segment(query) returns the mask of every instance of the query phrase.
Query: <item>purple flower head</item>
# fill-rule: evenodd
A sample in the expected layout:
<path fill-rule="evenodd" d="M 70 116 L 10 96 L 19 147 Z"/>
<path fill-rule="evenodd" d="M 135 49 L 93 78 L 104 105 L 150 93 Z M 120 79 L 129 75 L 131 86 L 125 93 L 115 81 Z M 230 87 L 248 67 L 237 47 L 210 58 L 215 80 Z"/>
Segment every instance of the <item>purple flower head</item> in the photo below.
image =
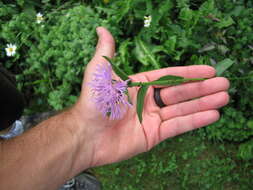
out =
<path fill-rule="evenodd" d="M 93 98 L 95 102 L 96 106 L 99 111 L 101 111 L 104 116 L 109 116 L 113 120 L 122 118 L 128 107 L 132 105 L 128 102 L 126 94 L 127 90 L 127 84 L 128 80 L 126 81 L 117 81 L 112 79 L 112 68 L 110 64 L 106 63 L 106 64 L 97 65 L 97 67 L 96 71 L 93 75 L 93 80 L 88 84 L 91 86 L 94 96 Z"/>

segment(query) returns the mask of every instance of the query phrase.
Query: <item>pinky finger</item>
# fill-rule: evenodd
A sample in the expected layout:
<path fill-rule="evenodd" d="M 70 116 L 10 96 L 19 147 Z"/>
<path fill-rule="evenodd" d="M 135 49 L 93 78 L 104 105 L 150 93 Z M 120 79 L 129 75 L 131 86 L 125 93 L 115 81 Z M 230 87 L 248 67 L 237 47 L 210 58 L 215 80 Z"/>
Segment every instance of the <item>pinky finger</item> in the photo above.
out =
<path fill-rule="evenodd" d="M 192 114 L 184 116 L 178 117 L 164 121 L 162 123 L 160 127 L 160 141 L 162 141 L 168 138 L 176 136 L 181 134 L 198 128 L 203 127 L 212 123 L 213 123 L 218 120 L 220 116 L 218 111 L 216 110 L 209 110 L 207 111 L 199 112 Z"/>

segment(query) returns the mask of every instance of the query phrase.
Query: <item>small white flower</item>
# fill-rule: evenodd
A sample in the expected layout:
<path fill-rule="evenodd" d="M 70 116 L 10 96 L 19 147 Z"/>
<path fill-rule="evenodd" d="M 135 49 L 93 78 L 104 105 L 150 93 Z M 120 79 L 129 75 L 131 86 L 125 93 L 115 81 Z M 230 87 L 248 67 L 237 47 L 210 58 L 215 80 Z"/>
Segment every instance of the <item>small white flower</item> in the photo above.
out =
<path fill-rule="evenodd" d="M 7 44 L 7 48 L 5 48 L 5 49 L 7 56 L 9 56 L 10 57 L 15 55 L 17 47 L 15 44 Z"/>
<path fill-rule="evenodd" d="M 39 12 L 40 13 L 37 13 L 36 17 L 36 21 L 39 25 L 44 19 L 43 15 Z"/>
<path fill-rule="evenodd" d="M 149 27 L 151 23 L 152 19 L 153 18 L 149 15 L 150 16 L 144 16 L 144 27 Z"/>

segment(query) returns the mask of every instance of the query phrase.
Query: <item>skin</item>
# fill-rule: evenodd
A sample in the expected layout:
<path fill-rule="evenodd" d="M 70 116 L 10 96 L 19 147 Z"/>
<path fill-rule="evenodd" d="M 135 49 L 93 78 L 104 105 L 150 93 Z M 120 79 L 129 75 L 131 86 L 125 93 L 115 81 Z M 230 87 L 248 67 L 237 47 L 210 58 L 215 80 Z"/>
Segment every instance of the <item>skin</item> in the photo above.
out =
<path fill-rule="evenodd" d="M 122 119 L 113 121 L 103 117 L 91 100 L 92 95 L 90 87 L 86 84 L 91 80 L 97 64 L 103 64 L 106 60 L 101 56 L 113 57 L 115 50 L 115 45 L 114 40 L 109 31 L 102 27 L 97 27 L 97 33 L 99 38 L 95 54 L 86 68 L 82 85 L 81 94 L 75 105 L 61 113 L 45 121 L 18 137 L 5 141 L 0 141 L 0 189 L 56 189 L 66 181 L 80 172 L 88 168 L 120 161 L 149 150 L 162 141 L 168 138 L 211 124 L 219 119 L 219 113 L 217 109 L 227 104 L 229 100 L 228 92 L 226 92 L 229 87 L 229 81 L 221 77 L 215 77 L 215 69 L 209 66 L 200 65 L 196 66 L 172 67 L 137 74 L 129 77 L 135 82 L 139 81 L 144 82 L 155 80 L 165 75 L 176 75 L 191 78 L 211 78 L 200 82 L 188 83 L 170 87 L 164 87 L 161 91 L 161 98 L 167 106 L 163 108 L 159 108 L 155 103 L 153 97 L 154 86 L 149 88 L 144 102 L 143 121 L 140 125 L 135 108 L 138 87 L 129 88 L 129 93 L 134 106 L 128 110 Z M 115 79 L 119 78 L 115 75 Z"/>

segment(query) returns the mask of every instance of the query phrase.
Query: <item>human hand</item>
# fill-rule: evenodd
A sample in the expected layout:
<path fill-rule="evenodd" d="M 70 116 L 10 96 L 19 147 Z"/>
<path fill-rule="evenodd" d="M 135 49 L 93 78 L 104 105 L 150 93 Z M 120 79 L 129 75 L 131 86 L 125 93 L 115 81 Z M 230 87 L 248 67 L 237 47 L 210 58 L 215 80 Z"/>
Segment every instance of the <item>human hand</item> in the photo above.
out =
<path fill-rule="evenodd" d="M 123 118 L 119 120 L 109 120 L 108 116 L 106 118 L 96 109 L 95 104 L 92 100 L 93 95 L 88 84 L 92 80 L 92 76 L 96 69 L 96 65 L 106 63 L 106 60 L 101 56 L 113 57 L 115 49 L 114 40 L 110 33 L 105 28 L 99 27 L 97 31 L 99 39 L 95 55 L 88 65 L 85 72 L 82 88 L 81 95 L 78 101 L 71 111 L 75 114 L 77 123 L 81 127 L 85 128 L 85 140 L 88 145 L 83 147 L 90 149 L 89 154 L 91 155 L 86 155 L 86 159 L 89 159 L 89 167 L 97 166 L 115 162 L 129 158 L 139 153 L 149 150 L 157 144 L 166 139 L 213 123 L 219 119 L 219 113 L 217 109 L 227 104 L 230 99 L 226 91 L 229 87 L 229 83 L 227 79 L 220 77 L 215 77 L 215 69 L 209 66 L 203 65 L 177 67 L 173 67 L 141 73 L 131 76 L 132 81 L 145 82 L 152 81 L 166 75 L 175 75 L 190 78 L 211 78 L 204 81 L 184 84 L 168 87 L 164 87 L 161 91 L 161 97 L 166 106 L 160 109 L 155 103 L 153 97 L 154 91 L 154 87 L 149 87 L 144 103 L 143 118 L 142 125 L 139 121 L 136 111 L 136 103 L 138 87 L 133 87 L 128 89 L 133 104 L 133 108 L 129 108 Z"/>

